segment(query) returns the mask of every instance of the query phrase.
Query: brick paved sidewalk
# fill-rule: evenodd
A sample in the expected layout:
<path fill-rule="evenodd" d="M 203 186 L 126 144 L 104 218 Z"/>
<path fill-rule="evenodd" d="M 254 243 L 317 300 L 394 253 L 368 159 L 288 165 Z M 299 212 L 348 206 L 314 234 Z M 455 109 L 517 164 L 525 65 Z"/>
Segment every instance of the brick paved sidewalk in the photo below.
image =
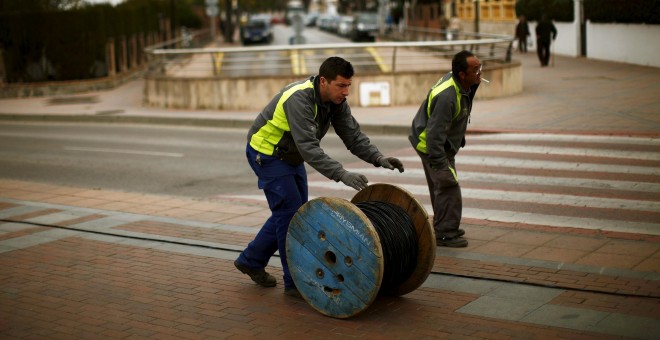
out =
<path fill-rule="evenodd" d="M 469 242 L 480 245 L 460 250 L 439 248 L 432 274 L 422 287 L 403 297 L 380 297 L 362 313 L 345 321 L 322 316 L 305 302 L 284 296 L 281 284 L 275 289 L 261 288 L 233 268 L 232 261 L 254 235 L 269 213 L 264 204 L 236 201 L 207 201 L 0 180 L 0 319 L 0 335 L 4 338 L 330 338 L 431 338 L 458 337 L 475 338 L 602 338 L 626 336 L 651 339 L 660 337 L 660 241 L 654 236 L 623 234 L 605 234 L 528 226 L 480 225 L 468 220 L 466 228 L 480 229 Z M 275 257 L 268 268 L 278 279 L 283 274 Z M 567 261 L 558 254 L 584 252 L 580 260 Z M 548 244 L 556 248 L 557 258 L 542 257 Z M 510 282 L 527 282 L 519 286 Z"/>

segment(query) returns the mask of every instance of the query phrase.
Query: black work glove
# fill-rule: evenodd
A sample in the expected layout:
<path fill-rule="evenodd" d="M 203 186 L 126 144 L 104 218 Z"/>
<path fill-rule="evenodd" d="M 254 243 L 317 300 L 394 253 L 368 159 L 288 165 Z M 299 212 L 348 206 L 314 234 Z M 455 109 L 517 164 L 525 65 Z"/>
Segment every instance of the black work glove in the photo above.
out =
<path fill-rule="evenodd" d="M 398 159 L 393 157 L 389 157 L 381 156 L 377 159 L 377 162 L 381 167 L 386 168 L 392 170 L 396 168 L 397 169 L 398 169 L 400 173 L 404 172 L 404 168 L 402 162 Z"/>
<path fill-rule="evenodd" d="M 363 175 L 358 173 L 350 172 L 346 171 L 341 177 L 340 179 L 344 184 L 353 188 L 358 191 L 363 189 L 367 187 L 368 179 Z"/>

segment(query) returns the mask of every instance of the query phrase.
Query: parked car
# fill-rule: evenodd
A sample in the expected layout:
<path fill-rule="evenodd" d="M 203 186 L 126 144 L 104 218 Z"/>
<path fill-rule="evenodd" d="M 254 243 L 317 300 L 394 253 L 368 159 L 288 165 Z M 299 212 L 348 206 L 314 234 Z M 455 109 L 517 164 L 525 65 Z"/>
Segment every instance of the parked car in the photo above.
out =
<path fill-rule="evenodd" d="M 264 42 L 268 43 L 272 42 L 273 38 L 273 32 L 271 24 L 271 18 L 267 16 L 254 16 L 249 18 L 245 24 L 242 28 L 241 37 L 242 35 L 242 41 L 244 45 L 257 42 Z"/>
<path fill-rule="evenodd" d="M 364 40 L 371 41 L 375 41 L 375 38 L 379 30 L 378 21 L 378 14 L 374 12 L 362 12 L 354 15 L 353 28 L 351 35 L 351 41 L 360 41 Z"/>
<path fill-rule="evenodd" d="M 351 16 L 341 16 L 339 20 L 337 31 L 337 33 L 341 36 L 345 37 L 349 37 L 352 31 L 354 18 Z"/>
<path fill-rule="evenodd" d="M 317 12 L 311 12 L 307 14 L 304 19 L 304 25 L 307 27 L 311 27 L 316 26 L 316 23 L 319 16 L 319 13 Z"/>
<path fill-rule="evenodd" d="M 339 22 L 341 17 L 338 15 L 333 15 L 330 20 L 329 23 L 329 27 L 328 31 L 334 33 L 336 33 L 338 29 Z"/>
<path fill-rule="evenodd" d="M 332 32 L 336 31 L 337 24 L 338 20 L 339 17 L 337 15 L 329 14 L 323 14 L 318 17 L 317 22 L 317 24 L 316 22 L 318 28 L 325 31 Z"/>
<path fill-rule="evenodd" d="M 278 24 L 285 24 L 285 18 L 282 16 L 273 15 L 271 19 L 271 24 L 275 25 Z"/>

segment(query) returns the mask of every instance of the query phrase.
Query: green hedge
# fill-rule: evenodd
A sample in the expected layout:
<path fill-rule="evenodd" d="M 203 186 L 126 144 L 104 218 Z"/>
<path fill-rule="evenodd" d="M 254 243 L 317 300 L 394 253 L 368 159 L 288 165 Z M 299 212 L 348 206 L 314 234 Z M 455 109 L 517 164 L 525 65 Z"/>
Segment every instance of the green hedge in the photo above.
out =
<path fill-rule="evenodd" d="M 0 14 L 0 47 L 3 51 L 4 67 L 7 82 L 28 82 L 52 80 L 64 80 L 87 79 L 107 75 L 105 63 L 105 53 L 106 43 L 110 38 L 129 37 L 138 33 L 159 32 L 159 17 L 169 17 L 172 10 L 170 2 L 165 0 L 141 0 L 125 2 L 115 7 L 107 4 L 88 6 L 79 9 L 63 11 L 59 10 L 12 10 Z M 192 21 L 189 16 L 179 14 L 174 17 L 184 19 L 187 23 Z M 175 20 L 175 28 L 179 25 L 180 20 Z M 119 50 L 118 44 L 114 51 Z"/>
<path fill-rule="evenodd" d="M 574 22 L 573 0 L 518 0 L 515 5 L 517 16 L 524 15 L 528 21 L 539 21 L 542 15 L 546 14 L 548 18 L 558 22 Z"/>
<path fill-rule="evenodd" d="M 625 23 L 648 24 L 660 24 L 660 0 L 584 0 L 584 10 L 585 18 L 595 23 Z M 538 21 L 543 13 L 547 14 L 552 20 L 560 22 L 574 22 L 574 7 L 573 0 L 518 0 L 516 3 L 516 12 L 518 16 L 525 15 L 529 21 Z"/>

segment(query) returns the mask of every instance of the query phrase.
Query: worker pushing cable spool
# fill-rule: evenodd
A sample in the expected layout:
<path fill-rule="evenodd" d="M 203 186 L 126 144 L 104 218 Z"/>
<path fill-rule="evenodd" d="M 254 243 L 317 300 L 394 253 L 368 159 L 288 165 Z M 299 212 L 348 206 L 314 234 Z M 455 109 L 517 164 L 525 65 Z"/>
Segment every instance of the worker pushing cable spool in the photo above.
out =
<path fill-rule="evenodd" d="M 435 233 L 428 220 L 428 215 L 423 207 L 410 193 L 399 187 L 388 184 L 374 184 L 358 192 L 350 202 L 343 199 L 323 197 L 312 200 L 302 206 L 293 217 L 288 230 L 286 248 L 290 271 L 297 288 L 305 300 L 320 313 L 337 318 L 347 318 L 355 315 L 366 309 L 375 299 L 378 294 L 397 296 L 404 295 L 418 288 L 426 279 L 431 272 L 435 257 Z"/>

